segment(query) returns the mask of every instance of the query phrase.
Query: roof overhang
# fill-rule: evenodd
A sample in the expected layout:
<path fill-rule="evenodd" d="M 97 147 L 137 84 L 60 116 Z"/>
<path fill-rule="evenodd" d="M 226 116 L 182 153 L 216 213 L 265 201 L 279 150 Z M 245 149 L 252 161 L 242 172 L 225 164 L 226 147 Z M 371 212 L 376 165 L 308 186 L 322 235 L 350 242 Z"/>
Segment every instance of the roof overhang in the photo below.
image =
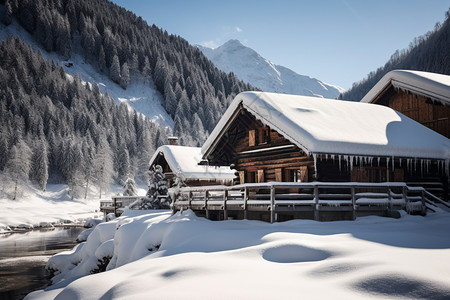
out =
<path fill-rule="evenodd" d="M 445 105 L 450 105 L 450 76 L 439 74 L 426 72 L 405 70 L 395 70 L 389 72 L 379 80 L 371 90 L 362 98 L 361 102 L 366 103 L 373 103 L 377 101 L 381 95 L 392 86 L 399 89 L 415 94 L 423 96 L 439 102 Z"/>

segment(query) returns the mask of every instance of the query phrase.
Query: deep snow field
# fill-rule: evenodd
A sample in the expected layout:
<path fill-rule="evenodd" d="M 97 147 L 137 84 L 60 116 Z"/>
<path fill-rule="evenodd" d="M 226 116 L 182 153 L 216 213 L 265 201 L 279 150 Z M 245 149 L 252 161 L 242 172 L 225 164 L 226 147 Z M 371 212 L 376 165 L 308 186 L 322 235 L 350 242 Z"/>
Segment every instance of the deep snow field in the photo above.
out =
<path fill-rule="evenodd" d="M 274 299 L 331 299 L 450 299 L 450 214 L 446 212 L 431 213 L 424 217 L 403 214 L 400 219 L 377 217 L 363 217 L 353 221 L 319 222 L 308 220 L 296 220 L 273 224 L 257 221 L 242 220 L 212 221 L 197 217 L 189 210 L 173 215 L 168 211 L 128 211 L 118 219 L 97 225 L 85 243 L 78 244 L 73 250 L 53 256 L 46 265 L 59 273 L 53 279 L 54 284 L 43 291 L 37 291 L 28 295 L 26 299 Z M 98 266 L 99 260 L 112 255 L 105 272 L 87 275 Z"/>

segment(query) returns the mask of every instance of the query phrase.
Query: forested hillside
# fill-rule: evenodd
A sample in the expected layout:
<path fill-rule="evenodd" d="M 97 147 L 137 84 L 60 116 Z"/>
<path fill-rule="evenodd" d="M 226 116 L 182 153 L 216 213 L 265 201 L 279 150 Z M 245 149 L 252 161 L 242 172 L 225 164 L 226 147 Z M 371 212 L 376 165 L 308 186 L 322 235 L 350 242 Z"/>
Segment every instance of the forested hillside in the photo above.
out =
<path fill-rule="evenodd" d="M 71 77 L 53 61 L 46 61 L 39 51 L 17 38 L 10 38 L 0 43 L 0 51 L 0 174 L 16 182 L 31 180 L 44 189 L 47 181 L 68 183 L 74 196 L 81 197 L 93 185 L 105 189 L 112 182 L 120 182 L 129 174 L 144 183 L 149 160 L 156 147 L 167 142 L 167 134 L 178 135 L 182 145 L 201 145 L 236 94 L 251 87 L 230 74 L 220 71 L 195 47 L 191 46 L 181 37 L 171 35 L 154 25 L 150 26 L 139 17 L 106 0 L 0 0 L 0 19 L 3 27 L 18 22 L 41 47 L 41 51 L 57 53 L 62 59 L 69 60 L 75 54 L 80 55 L 99 72 L 107 75 L 125 90 L 135 75 L 139 78 L 146 77 L 149 85 L 154 86 L 164 96 L 162 105 L 174 120 L 173 131 L 151 122 L 139 114 L 130 112 L 125 105 L 116 106 L 110 96 L 102 94 L 97 86 L 85 82 L 78 76 Z"/>
<path fill-rule="evenodd" d="M 111 182 L 125 179 L 129 175 L 136 175 L 137 179 L 145 180 L 144 176 L 148 162 L 155 148 L 165 142 L 165 129 L 128 110 L 124 105 L 116 106 L 112 99 L 100 93 L 98 87 L 83 83 L 78 76 L 73 78 L 64 73 L 63 69 L 52 62 L 44 60 L 40 54 L 17 38 L 10 38 L 0 43 L 0 115 L 0 170 L 15 183 L 29 179 L 44 189 L 50 174 L 54 182 L 67 182 L 71 188 L 73 196 L 80 197 L 93 184 L 106 190 Z"/>
<path fill-rule="evenodd" d="M 174 134 L 179 136 L 181 143 L 188 145 L 201 145 L 208 133 L 212 130 L 229 103 L 237 93 L 252 88 L 238 80 L 233 74 L 227 74 L 218 70 L 199 50 L 180 37 L 171 35 L 154 25 L 150 26 L 141 18 L 106 0 L 0 0 L 4 5 L 4 11 L 1 16 L 3 24 L 10 24 L 14 17 L 48 51 L 57 51 L 62 57 L 69 58 L 73 52 L 81 53 L 86 61 L 97 67 L 99 71 L 109 75 L 111 79 L 119 84 L 125 89 L 129 83 L 131 73 L 138 72 L 152 79 L 157 89 L 164 97 L 164 107 L 174 120 Z"/>
<path fill-rule="evenodd" d="M 360 101 L 371 88 L 388 72 L 395 69 L 406 69 L 431 72 L 450 75 L 450 10 L 445 13 L 446 19 L 442 24 L 436 23 L 435 28 L 423 36 L 416 38 L 410 43 L 409 48 L 401 51 L 397 50 L 386 64 L 375 71 L 370 73 L 366 78 L 359 82 L 353 84 L 352 88 L 340 95 L 339 99 Z"/>

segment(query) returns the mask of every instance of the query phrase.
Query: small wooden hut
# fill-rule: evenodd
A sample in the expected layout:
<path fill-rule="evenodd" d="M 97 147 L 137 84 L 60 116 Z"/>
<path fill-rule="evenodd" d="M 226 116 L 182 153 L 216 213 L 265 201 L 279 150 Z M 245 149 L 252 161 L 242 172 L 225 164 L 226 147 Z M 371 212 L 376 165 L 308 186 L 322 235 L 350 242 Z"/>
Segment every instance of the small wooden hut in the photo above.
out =
<path fill-rule="evenodd" d="M 190 147 L 175 145 L 165 145 L 158 148 L 155 152 L 150 161 L 150 169 L 156 165 L 160 165 L 162 168 L 168 182 L 169 187 L 172 187 L 175 177 L 179 177 L 187 186 L 198 186 L 224 184 L 231 184 L 235 176 L 235 170 L 232 170 L 228 167 L 219 167 L 202 164 L 201 148 L 197 147 Z"/>

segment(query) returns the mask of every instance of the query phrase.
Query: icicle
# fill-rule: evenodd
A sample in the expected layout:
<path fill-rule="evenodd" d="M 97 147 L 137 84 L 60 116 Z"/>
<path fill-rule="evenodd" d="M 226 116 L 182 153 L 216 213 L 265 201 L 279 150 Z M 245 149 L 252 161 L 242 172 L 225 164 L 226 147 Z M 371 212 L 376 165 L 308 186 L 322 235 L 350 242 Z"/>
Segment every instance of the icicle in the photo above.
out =
<path fill-rule="evenodd" d="M 314 165 L 314 175 L 317 181 L 317 155 L 315 153 L 311 154 L 313 155 Z"/>
<path fill-rule="evenodd" d="M 393 155 L 392 160 L 392 170 L 394 173 L 395 169 L 395 159 Z"/>
<path fill-rule="evenodd" d="M 339 170 L 341 173 L 341 162 L 342 158 L 340 154 L 338 157 L 339 163 Z"/>
<path fill-rule="evenodd" d="M 378 166 L 380 166 L 380 157 L 377 158 L 378 162 Z"/>
<path fill-rule="evenodd" d="M 386 165 L 387 171 L 389 169 L 389 165 L 390 157 L 387 157 L 386 160 Z"/>
<path fill-rule="evenodd" d="M 446 159 L 446 164 L 445 173 L 447 176 L 448 178 L 450 171 L 450 158 Z"/>
<path fill-rule="evenodd" d="M 352 156 L 350 156 L 350 171 L 354 170 L 353 169 L 353 161 L 354 157 Z"/>

